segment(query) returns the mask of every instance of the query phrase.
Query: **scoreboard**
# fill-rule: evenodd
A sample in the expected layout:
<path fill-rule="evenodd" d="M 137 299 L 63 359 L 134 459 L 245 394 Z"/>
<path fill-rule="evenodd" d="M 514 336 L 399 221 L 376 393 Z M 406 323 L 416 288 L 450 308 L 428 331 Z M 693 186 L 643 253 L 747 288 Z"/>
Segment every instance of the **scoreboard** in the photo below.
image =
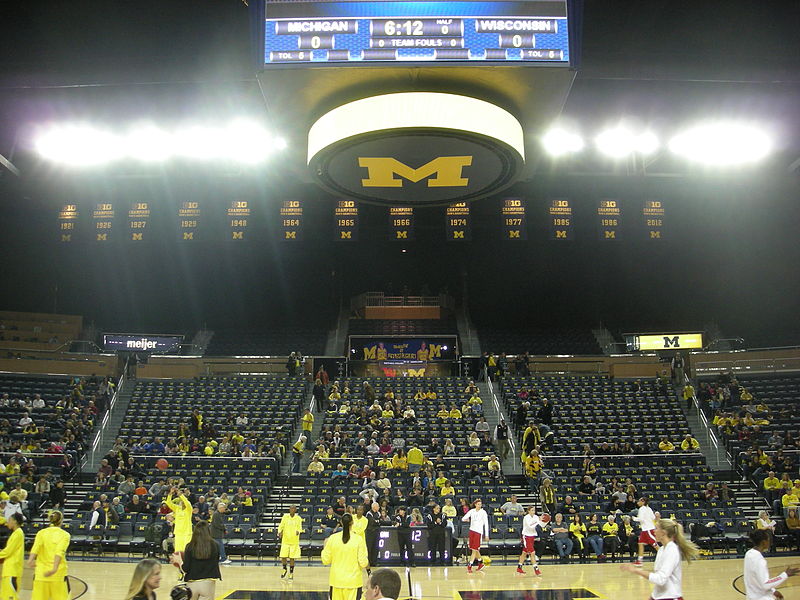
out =
<path fill-rule="evenodd" d="M 394 2 L 333 1 L 319 2 L 265 0 L 264 65 L 287 63 L 299 64 L 409 62 L 499 62 L 545 64 L 569 66 L 568 0 Z"/>

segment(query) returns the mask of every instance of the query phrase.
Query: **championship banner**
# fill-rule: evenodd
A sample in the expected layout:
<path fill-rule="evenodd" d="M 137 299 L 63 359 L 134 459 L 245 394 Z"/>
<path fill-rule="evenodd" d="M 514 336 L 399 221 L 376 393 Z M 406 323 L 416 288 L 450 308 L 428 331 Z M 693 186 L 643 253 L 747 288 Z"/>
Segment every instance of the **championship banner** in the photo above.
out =
<path fill-rule="evenodd" d="M 94 237 L 96 242 L 104 243 L 110 241 L 113 226 L 114 214 L 113 203 L 96 203 L 92 214 Z"/>
<path fill-rule="evenodd" d="M 230 202 L 226 215 L 227 215 L 229 234 L 228 239 L 241 241 L 245 239 L 245 235 L 247 230 L 251 213 L 251 209 L 247 200 L 235 200 Z"/>
<path fill-rule="evenodd" d="M 619 200 L 613 199 L 599 199 L 597 207 L 598 236 L 600 240 L 616 240 L 620 238 L 621 220 L 621 204 Z"/>
<path fill-rule="evenodd" d="M 417 361 L 421 362 L 436 361 L 452 361 L 456 359 L 457 344 L 455 336 L 406 337 L 350 336 L 350 360 L 367 361 Z"/>
<path fill-rule="evenodd" d="M 201 211 L 199 201 L 183 201 L 180 206 L 178 212 L 180 235 L 179 239 L 186 241 L 195 241 L 199 239 L 199 227 Z"/>
<path fill-rule="evenodd" d="M 643 209 L 643 214 L 646 231 L 646 238 L 652 240 L 660 240 L 664 239 L 664 225 L 665 209 L 662 201 L 658 200 L 646 200 Z"/>
<path fill-rule="evenodd" d="M 77 228 L 77 221 L 79 216 L 79 212 L 76 204 L 64 204 L 60 209 L 58 215 L 59 241 L 63 243 L 71 243 L 75 240 L 75 236 Z"/>
<path fill-rule="evenodd" d="M 526 210 L 524 200 L 517 198 L 508 198 L 503 201 L 501 210 L 504 240 L 527 240 L 526 217 Z"/>
<path fill-rule="evenodd" d="M 446 209 L 446 229 L 448 241 L 471 241 L 471 230 L 470 207 L 466 202 L 460 202 L 449 205 Z"/>
<path fill-rule="evenodd" d="M 357 202 L 352 200 L 339 200 L 334 210 L 335 224 L 335 239 L 338 241 L 358 241 L 359 213 Z"/>
<path fill-rule="evenodd" d="M 414 239 L 414 215 L 412 207 L 389 207 L 390 225 L 390 231 L 391 239 L 395 241 L 409 241 Z"/>
<path fill-rule="evenodd" d="M 282 202 L 280 210 L 282 240 L 287 241 L 299 241 L 302 237 L 302 226 L 303 208 L 300 200 L 286 200 Z"/>
<path fill-rule="evenodd" d="M 128 211 L 127 228 L 128 226 L 128 241 L 141 242 L 145 240 L 145 235 L 148 231 L 151 212 L 150 206 L 148 202 L 133 201 Z"/>
<path fill-rule="evenodd" d="M 569 199 L 553 199 L 548 206 L 548 220 L 550 232 L 550 238 L 556 240 L 573 240 L 573 210 Z"/>

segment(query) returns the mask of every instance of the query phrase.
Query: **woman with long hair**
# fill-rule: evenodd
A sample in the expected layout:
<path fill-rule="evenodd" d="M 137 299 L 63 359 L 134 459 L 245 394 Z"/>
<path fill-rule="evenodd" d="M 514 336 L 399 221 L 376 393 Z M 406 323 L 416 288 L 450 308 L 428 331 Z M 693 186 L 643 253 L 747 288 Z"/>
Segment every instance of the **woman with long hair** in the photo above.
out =
<path fill-rule="evenodd" d="M 682 573 L 681 560 L 690 562 L 698 557 L 699 551 L 697 547 L 684 536 L 683 529 L 679 523 L 669 519 L 659 519 L 656 523 L 654 534 L 659 546 L 653 571 L 649 572 L 634 564 L 627 564 L 621 565 L 621 570 L 632 573 L 649 580 L 654 585 L 651 597 L 654 600 L 682 598 Z"/>
<path fill-rule="evenodd" d="M 362 570 L 368 567 L 369 563 L 366 545 L 363 537 L 351 534 L 353 519 L 352 515 L 346 513 L 342 517 L 342 531 L 331 535 L 325 542 L 321 555 L 321 560 L 324 565 L 330 565 L 329 582 L 330 589 L 329 594 L 330 600 L 360 600 L 363 587 Z"/>
<path fill-rule="evenodd" d="M 209 523 L 201 520 L 195 527 L 190 541 L 184 550 L 183 567 L 186 582 L 192 593 L 192 600 L 214 600 L 216 588 L 216 579 L 221 579 L 219 567 L 219 547 L 211 535 Z"/>
<path fill-rule="evenodd" d="M 127 593 L 124 600 L 156 600 L 156 595 L 155 591 L 160 586 L 161 574 L 161 566 L 158 560 L 152 559 L 143 559 L 137 564 Z"/>
<path fill-rule="evenodd" d="M 67 581 L 68 570 L 66 559 L 66 552 L 70 542 L 70 534 L 62 529 L 63 515 L 60 511 L 54 510 L 49 513 L 49 527 L 41 529 L 37 534 L 27 562 L 28 568 L 35 568 L 32 598 L 39 600 L 67 600 L 69 596 L 69 587 Z"/>

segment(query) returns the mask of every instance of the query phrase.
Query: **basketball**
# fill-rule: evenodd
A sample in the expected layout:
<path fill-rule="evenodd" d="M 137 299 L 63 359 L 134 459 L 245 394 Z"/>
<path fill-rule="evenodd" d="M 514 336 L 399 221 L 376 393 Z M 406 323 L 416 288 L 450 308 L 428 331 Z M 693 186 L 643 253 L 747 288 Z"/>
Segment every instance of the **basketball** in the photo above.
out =
<path fill-rule="evenodd" d="M 158 469 L 162 471 L 166 470 L 169 466 L 169 464 L 167 460 L 163 458 L 161 458 L 156 461 L 155 465 Z"/>
<path fill-rule="evenodd" d="M 549 514 L 545 513 L 540 516 L 540 518 L 541 522 L 545 523 L 549 523 L 551 521 L 551 517 Z"/>

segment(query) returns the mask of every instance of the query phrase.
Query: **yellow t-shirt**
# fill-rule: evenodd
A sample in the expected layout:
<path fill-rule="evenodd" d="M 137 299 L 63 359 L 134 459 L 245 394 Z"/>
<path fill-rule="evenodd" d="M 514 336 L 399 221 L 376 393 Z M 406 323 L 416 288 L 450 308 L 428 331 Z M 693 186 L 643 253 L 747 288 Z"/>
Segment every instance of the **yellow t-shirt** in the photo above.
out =
<path fill-rule="evenodd" d="M 0 559 L 4 559 L 2 570 L 2 577 L 12 577 L 21 578 L 22 576 L 24 557 L 24 534 L 22 529 L 19 528 L 12 532 L 8 540 L 4 549 L 0 553 Z"/>
<path fill-rule="evenodd" d="M 453 518 L 457 515 L 457 510 L 455 506 L 451 505 L 444 505 L 442 508 L 442 514 L 443 514 L 448 518 Z"/>
<path fill-rule="evenodd" d="M 612 523 L 606 522 L 603 526 L 602 530 L 606 537 L 611 537 L 611 536 L 615 537 L 618 535 L 619 527 L 616 523 Z"/>
<path fill-rule="evenodd" d="M 440 493 L 441 496 L 454 496 L 455 494 L 455 490 L 452 486 L 446 487 L 448 486 L 442 486 Z"/>
<path fill-rule="evenodd" d="M 674 450 L 674 446 L 671 442 L 667 441 L 663 441 L 659 443 L 659 449 L 662 451 L 668 452 Z"/>
<path fill-rule="evenodd" d="M 362 570 L 369 565 L 366 544 L 363 537 L 356 535 L 351 535 L 347 544 L 342 541 L 343 532 L 338 532 L 330 536 L 326 541 L 321 554 L 321 562 L 325 565 L 331 565 L 329 576 L 329 585 L 334 588 L 342 588 L 346 589 L 361 588 L 363 584 Z"/>
<path fill-rule="evenodd" d="M 407 470 L 408 466 L 408 462 L 407 457 L 402 457 L 396 454 L 392 458 L 392 464 L 394 469 Z"/>
<path fill-rule="evenodd" d="M 437 418 L 449 418 L 449 413 L 447 410 L 443 409 L 437 412 Z"/>
<path fill-rule="evenodd" d="M 768 477 L 764 479 L 763 485 L 764 489 L 768 490 L 772 490 L 781 488 L 781 484 L 779 479 L 775 477 Z"/>
<path fill-rule="evenodd" d="M 70 541 L 70 534 L 60 527 L 50 526 L 41 530 L 37 533 L 31 553 L 36 554 L 35 581 L 63 581 L 68 573 L 66 554 Z M 56 556 L 60 556 L 61 560 L 55 574 L 46 577 L 44 574 L 52 570 Z"/>
<path fill-rule="evenodd" d="M 449 411 L 449 417 L 452 418 L 457 419 L 461 419 L 462 415 L 461 411 L 457 408 L 454 408 Z"/>
<path fill-rule="evenodd" d="M 299 544 L 299 537 L 302 532 L 302 519 L 297 513 L 293 516 L 287 513 L 282 516 L 278 529 L 278 532 L 281 538 L 281 542 L 286 545 L 295 545 Z"/>
<path fill-rule="evenodd" d="M 314 416 L 310 412 L 302 417 L 302 427 L 303 431 L 311 431 L 313 427 L 314 420 Z"/>
<path fill-rule="evenodd" d="M 792 493 L 787 493 L 782 496 L 782 506 L 785 507 L 793 506 L 797 506 L 799 501 L 798 496 Z"/>
<path fill-rule="evenodd" d="M 418 447 L 413 447 L 408 451 L 407 456 L 407 460 L 408 464 L 415 465 L 422 465 L 424 462 L 424 456 L 422 451 Z"/>
<path fill-rule="evenodd" d="M 368 524 L 368 519 L 365 517 L 359 517 L 358 515 L 354 515 L 353 520 L 351 531 L 353 534 L 359 536 L 363 538 L 365 537 L 365 531 Z"/>

